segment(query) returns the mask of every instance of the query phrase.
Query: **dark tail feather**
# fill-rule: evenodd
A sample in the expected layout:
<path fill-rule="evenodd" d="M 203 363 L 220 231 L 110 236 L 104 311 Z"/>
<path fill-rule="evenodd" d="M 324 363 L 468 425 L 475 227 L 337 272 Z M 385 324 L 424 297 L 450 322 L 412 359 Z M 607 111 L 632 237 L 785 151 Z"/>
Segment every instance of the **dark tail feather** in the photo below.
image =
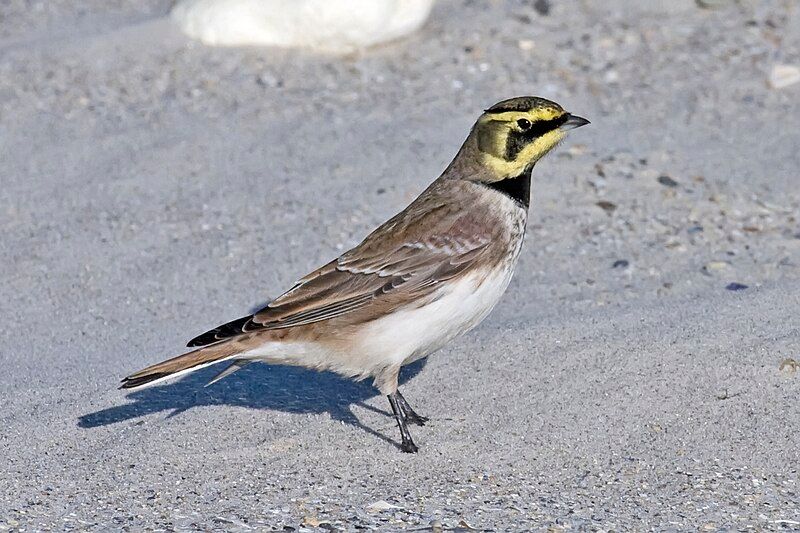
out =
<path fill-rule="evenodd" d="M 170 375 L 169 373 L 153 373 L 145 376 L 137 377 L 129 376 L 123 379 L 119 389 L 129 389 L 139 387 L 147 384 L 153 381 L 164 378 Z"/>
<path fill-rule="evenodd" d="M 230 337 L 241 335 L 244 331 L 245 326 L 251 321 L 253 315 L 249 315 L 221 325 L 216 328 L 194 338 L 188 342 L 187 347 L 192 348 L 204 346 L 215 343 Z"/>
<path fill-rule="evenodd" d="M 140 387 L 172 376 L 176 377 L 181 374 L 187 373 L 224 360 L 237 353 L 238 349 L 232 346 L 223 344 L 195 350 L 148 367 L 126 377 L 122 381 L 119 389 L 130 389 Z"/>

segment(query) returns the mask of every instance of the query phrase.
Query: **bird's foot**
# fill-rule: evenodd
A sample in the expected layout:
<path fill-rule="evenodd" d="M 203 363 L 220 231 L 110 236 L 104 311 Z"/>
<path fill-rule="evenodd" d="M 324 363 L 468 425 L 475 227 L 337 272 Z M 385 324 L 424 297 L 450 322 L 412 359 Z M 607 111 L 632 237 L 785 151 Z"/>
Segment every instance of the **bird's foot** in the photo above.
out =
<path fill-rule="evenodd" d="M 405 453 L 418 453 L 418 448 L 412 440 L 403 440 L 400 447 L 401 451 Z"/>
<path fill-rule="evenodd" d="M 407 428 L 408 414 L 404 409 L 402 405 L 403 404 L 402 397 L 397 391 L 387 396 L 399 428 L 401 436 L 401 443 L 400 448 L 402 452 L 409 453 L 417 453 L 418 447 L 415 445 Z"/>
<path fill-rule="evenodd" d="M 424 426 L 426 422 L 428 422 L 430 418 L 419 415 L 412 411 L 407 412 L 405 417 L 407 422 L 420 426 Z"/>
<path fill-rule="evenodd" d="M 405 399 L 401 393 L 398 390 L 396 393 L 398 401 L 404 420 L 410 423 L 420 426 L 424 426 L 427 421 L 429 421 L 429 418 L 417 414 Z"/>

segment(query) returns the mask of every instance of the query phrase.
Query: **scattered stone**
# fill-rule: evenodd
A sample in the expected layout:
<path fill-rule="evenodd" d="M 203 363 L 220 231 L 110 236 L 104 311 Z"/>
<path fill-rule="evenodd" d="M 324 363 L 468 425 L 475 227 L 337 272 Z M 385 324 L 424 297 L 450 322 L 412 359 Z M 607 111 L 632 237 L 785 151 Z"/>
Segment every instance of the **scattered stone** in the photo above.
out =
<path fill-rule="evenodd" d="M 740 283 L 734 282 L 728 284 L 725 288 L 728 290 L 733 291 L 737 291 L 744 290 L 748 288 L 748 286 Z"/>
<path fill-rule="evenodd" d="M 673 188 L 678 186 L 678 182 L 674 180 L 674 179 L 667 175 L 662 175 L 657 178 L 658 182 L 662 185 Z"/>
<path fill-rule="evenodd" d="M 619 74 L 617 71 L 613 70 L 608 70 L 604 75 L 604 80 L 606 83 L 613 84 L 618 82 L 619 80 Z"/>
<path fill-rule="evenodd" d="M 738 396 L 742 394 L 742 391 L 731 394 L 728 391 L 728 389 L 725 389 L 721 394 L 717 394 L 716 396 L 717 400 L 721 400 L 719 401 L 730 399 Z"/>
<path fill-rule="evenodd" d="M 613 263 L 612 268 L 625 268 L 629 266 L 629 262 L 628 260 L 620 259 L 621 260 L 617 260 Z"/>
<path fill-rule="evenodd" d="M 785 358 L 781 363 L 779 367 L 779 371 L 786 371 L 791 374 L 795 373 L 800 367 L 800 363 L 792 358 Z"/>
<path fill-rule="evenodd" d="M 518 45 L 519 49 L 524 51 L 528 51 L 532 50 L 535 46 L 535 44 L 533 40 L 527 39 L 522 39 L 518 41 Z"/>
<path fill-rule="evenodd" d="M 696 5 L 703 9 L 719 9 L 733 3 L 733 0 L 696 0 Z"/>
<path fill-rule="evenodd" d="M 731 265 L 727 262 L 723 261 L 710 261 L 704 265 L 703 270 L 706 274 L 713 272 L 722 271 L 727 269 Z"/>
<path fill-rule="evenodd" d="M 609 201 L 602 200 L 597 202 L 596 205 L 605 211 L 609 214 L 613 213 L 617 208 L 617 205 Z"/>
<path fill-rule="evenodd" d="M 260 73 L 256 79 L 256 83 L 260 86 L 268 88 L 275 88 L 282 87 L 282 82 L 276 77 L 269 73 Z"/>
<path fill-rule="evenodd" d="M 778 64 L 773 66 L 768 79 L 769 85 L 774 89 L 781 89 L 795 84 L 800 82 L 800 68 L 793 65 Z"/>
<path fill-rule="evenodd" d="M 443 527 L 442 523 L 438 520 L 433 520 L 429 523 L 429 527 L 432 532 L 433 533 L 442 533 L 443 531 Z"/>
<path fill-rule="evenodd" d="M 603 165 L 601 163 L 597 163 L 594 168 L 597 175 L 601 177 L 605 177 L 606 176 Z"/>
<path fill-rule="evenodd" d="M 565 152 L 570 154 L 572 156 L 579 156 L 585 154 L 587 151 L 587 146 L 584 144 L 576 144 L 570 146 Z"/>
<path fill-rule="evenodd" d="M 549 16 L 551 9 L 551 4 L 549 0 L 536 0 L 533 7 L 539 15 L 544 16 Z"/>
<path fill-rule="evenodd" d="M 302 521 L 302 525 L 313 527 L 318 527 L 324 522 L 314 517 L 305 516 Z"/>
<path fill-rule="evenodd" d="M 369 512 L 381 512 L 385 511 L 390 510 L 402 509 L 403 508 L 389 503 L 383 500 L 380 500 L 369 505 L 365 508 Z"/>

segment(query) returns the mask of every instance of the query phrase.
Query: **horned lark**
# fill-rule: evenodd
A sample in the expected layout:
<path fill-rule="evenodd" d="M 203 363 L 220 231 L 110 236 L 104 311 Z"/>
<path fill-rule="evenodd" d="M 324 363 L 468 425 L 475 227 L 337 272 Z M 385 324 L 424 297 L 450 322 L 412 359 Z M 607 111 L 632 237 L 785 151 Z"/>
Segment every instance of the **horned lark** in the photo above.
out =
<path fill-rule="evenodd" d="M 398 375 L 401 367 L 433 353 L 455 337 L 475 327 L 488 315 L 509 285 L 525 234 L 532 171 L 534 164 L 565 138 L 567 131 L 588 124 L 588 120 L 565 112 L 560 105 L 539 97 L 517 97 L 497 103 L 482 114 L 451 164 L 424 192 L 405 209 L 368 235 L 359 245 L 299 280 L 294 286 L 257 313 L 226 323 L 191 340 L 187 345 L 194 350 L 134 373 L 123 380 L 121 388 L 134 388 L 156 383 L 226 360 L 231 364 L 213 379 L 212 383 L 254 361 L 333 371 L 354 379 L 374 378 L 374 385 L 387 396 L 399 428 L 403 452 L 417 452 L 406 424 L 424 425 L 426 419 L 415 412 L 398 390 Z"/>

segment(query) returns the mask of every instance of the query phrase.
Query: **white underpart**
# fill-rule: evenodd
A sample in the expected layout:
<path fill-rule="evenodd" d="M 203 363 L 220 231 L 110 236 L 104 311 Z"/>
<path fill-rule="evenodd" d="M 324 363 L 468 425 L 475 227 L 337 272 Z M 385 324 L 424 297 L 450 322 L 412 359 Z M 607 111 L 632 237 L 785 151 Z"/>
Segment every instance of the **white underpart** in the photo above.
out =
<path fill-rule="evenodd" d="M 383 369 L 408 364 L 437 350 L 457 336 L 470 330 L 483 320 L 497 303 L 505 291 L 513 273 L 512 265 L 506 265 L 485 277 L 485 272 L 444 284 L 437 300 L 421 307 L 408 307 L 366 324 L 345 351 L 336 351 L 326 343 L 288 343 L 284 342 L 268 343 L 237 357 L 259 359 L 274 364 L 289 364 L 334 371 L 347 376 L 363 378 L 376 375 Z"/>
<path fill-rule="evenodd" d="M 184 33 L 209 45 L 233 46 L 252 45 L 307 48 L 327 52 L 344 53 L 395 39 L 415 31 L 424 23 L 429 14 L 434 0 L 181 0 L 174 9 L 172 16 Z"/>
<path fill-rule="evenodd" d="M 477 276 L 468 277 L 453 283 L 443 290 L 444 294 L 434 302 L 416 309 L 401 310 L 368 325 L 362 335 L 361 344 L 366 353 L 383 354 L 378 364 L 406 365 L 435 351 L 457 336 L 467 332 L 481 322 L 491 311 L 503 295 L 513 274 L 513 269 L 504 269 L 492 273 L 481 282 Z"/>

